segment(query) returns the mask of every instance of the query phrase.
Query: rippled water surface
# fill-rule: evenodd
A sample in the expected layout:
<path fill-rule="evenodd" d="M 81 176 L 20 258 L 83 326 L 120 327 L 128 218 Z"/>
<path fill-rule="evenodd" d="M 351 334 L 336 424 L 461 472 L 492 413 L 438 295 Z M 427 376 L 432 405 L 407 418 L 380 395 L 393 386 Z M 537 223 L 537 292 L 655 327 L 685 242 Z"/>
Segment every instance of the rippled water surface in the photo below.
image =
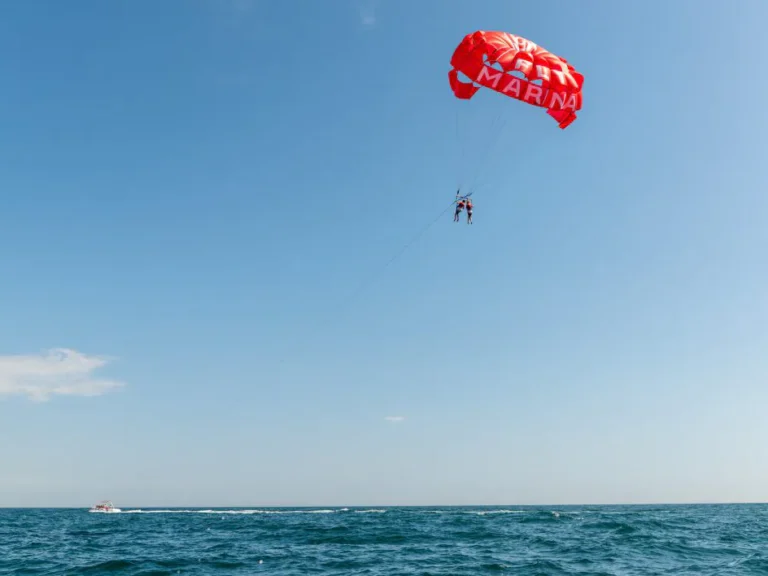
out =
<path fill-rule="evenodd" d="M 93 514 L 81 509 L 0 510 L 0 575 L 109 574 L 143 575 L 184 574 L 263 574 L 286 575 L 328 574 L 363 575 L 556 575 L 560 574 L 619 575 L 733 575 L 768 574 L 768 505 L 706 505 L 698 506 L 555 507 L 323 509 L 127 510 L 118 514 Z"/>

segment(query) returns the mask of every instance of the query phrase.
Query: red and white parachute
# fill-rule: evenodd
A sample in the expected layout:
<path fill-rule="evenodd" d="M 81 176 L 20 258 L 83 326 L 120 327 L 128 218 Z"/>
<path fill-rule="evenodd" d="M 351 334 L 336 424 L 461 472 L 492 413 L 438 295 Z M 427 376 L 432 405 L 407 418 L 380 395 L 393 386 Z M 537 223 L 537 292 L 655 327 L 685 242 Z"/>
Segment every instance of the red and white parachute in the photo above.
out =
<path fill-rule="evenodd" d="M 506 32 L 492 31 L 476 31 L 465 36 L 454 52 L 450 62 L 453 69 L 449 72 L 449 83 L 456 97 L 462 99 L 471 99 L 481 86 L 532 105 L 546 108 L 548 114 L 554 118 L 563 130 L 576 119 L 576 111 L 581 109 L 583 77 L 565 59 L 555 55 L 527 39 Z M 461 81 L 459 73 L 465 75 L 471 82 Z"/>
<path fill-rule="evenodd" d="M 458 191 L 468 194 L 491 183 L 478 181 L 497 177 L 497 171 L 485 170 L 497 141 L 501 136 L 510 111 L 507 98 L 513 99 L 542 108 L 564 129 L 576 120 L 576 112 L 582 109 L 582 89 L 584 78 L 567 60 L 552 53 L 526 38 L 502 31 L 480 31 L 468 33 L 455 49 L 450 60 L 449 85 L 457 101 L 456 130 L 460 154 L 456 161 Z M 491 114 L 493 108 L 497 108 L 492 121 L 481 118 L 485 114 Z M 482 93 L 473 99 L 482 88 Z M 519 122 L 513 122 L 519 129 Z"/>

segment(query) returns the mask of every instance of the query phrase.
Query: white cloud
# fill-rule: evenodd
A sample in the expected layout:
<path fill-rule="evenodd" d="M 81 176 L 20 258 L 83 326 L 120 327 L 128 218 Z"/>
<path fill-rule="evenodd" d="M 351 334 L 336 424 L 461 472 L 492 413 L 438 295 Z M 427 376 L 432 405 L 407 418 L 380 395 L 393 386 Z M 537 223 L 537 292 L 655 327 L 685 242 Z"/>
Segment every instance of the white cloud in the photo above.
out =
<path fill-rule="evenodd" d="M 401 422 L 405 420 L 405 417 L 401 416 L 387 416 L 386 415 L 385 420 L 389 422 L 396 423 Z"/>
<path fill-rule="evenodd" d="M 120 382 L 94 378 L 91 373 L 107 364 L 107 360 L 101 357 L 91 356 L 73 350 L 60 348 L 50 350 L 38 355 L 20 355 L 0 356 L 0 396 L 24 395 L 35 401 L 47 401 L 53 395 L 88 396 L 97 396 L 124 385 Z"/>
<path fill-rule="evenodd" d="M 375 0 L 367 0 L 367 1 L 359 5 L 360 17 L 362 25 L 366 28 L 371 28 L 375 26 L 377 21 L 376 12 L 376 4 Z"/>

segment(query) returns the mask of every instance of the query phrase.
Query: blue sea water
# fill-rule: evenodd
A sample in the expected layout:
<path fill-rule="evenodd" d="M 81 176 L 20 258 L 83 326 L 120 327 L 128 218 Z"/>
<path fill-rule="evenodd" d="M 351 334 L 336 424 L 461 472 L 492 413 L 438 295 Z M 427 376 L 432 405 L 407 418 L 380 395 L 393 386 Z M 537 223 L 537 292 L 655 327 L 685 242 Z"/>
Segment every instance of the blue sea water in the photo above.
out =
<path fill-rule="evenodd" d="M 220 574 L 277 575 L 340 574 L 349 575 L 618 575 L 733 575 L 768 574 L 768 505 L 622 506 L 589 506 L 441 508 L 171 509 L 127 509 L 117 514 L 93 514 L 84 509 L 0 509 L 0 575 L 216 575 Z"/>

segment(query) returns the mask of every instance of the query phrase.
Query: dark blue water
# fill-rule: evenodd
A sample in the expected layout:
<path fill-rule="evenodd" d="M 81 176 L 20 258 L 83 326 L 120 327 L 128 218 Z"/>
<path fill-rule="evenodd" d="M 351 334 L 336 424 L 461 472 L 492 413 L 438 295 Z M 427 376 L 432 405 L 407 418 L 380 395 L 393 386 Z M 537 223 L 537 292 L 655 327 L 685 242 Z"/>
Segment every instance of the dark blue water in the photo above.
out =
<path fill-rule="evenodd" d="M 92 514 L 84 510 L 41 509 L 0 510 L 0 575 L 96 575 L 100 574 L 161 575 L 271 574 L 276 575 L 339 574 L 350 575 L 604 575 L 733 575 L 768 574 L 768 505 L 703 505 L 693 506 L 434 508 L 206 510 L 128 510 L 119 514 Z"/>

